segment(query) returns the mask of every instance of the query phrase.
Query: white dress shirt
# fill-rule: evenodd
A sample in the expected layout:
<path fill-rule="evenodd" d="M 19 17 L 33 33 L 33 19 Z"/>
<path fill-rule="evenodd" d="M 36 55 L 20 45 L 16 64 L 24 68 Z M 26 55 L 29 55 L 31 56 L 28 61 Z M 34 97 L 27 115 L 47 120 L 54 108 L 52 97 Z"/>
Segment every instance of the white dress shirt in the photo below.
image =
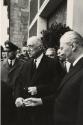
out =
<path fill-rule="evenodd" d="M 10 65 L 11 64 L 11 60 L 9 58 L 8 60 L 8 64 Z M 12 62 L 12 67 L 14 65 L 15 61 L 15 59 L 13 59 Z"/>
<path fill-rule="evenodd" d="M 67 60 L 66 63 L 66 70 L 68 73 L 70 68 L 71 62 L 70 64 Z"/>

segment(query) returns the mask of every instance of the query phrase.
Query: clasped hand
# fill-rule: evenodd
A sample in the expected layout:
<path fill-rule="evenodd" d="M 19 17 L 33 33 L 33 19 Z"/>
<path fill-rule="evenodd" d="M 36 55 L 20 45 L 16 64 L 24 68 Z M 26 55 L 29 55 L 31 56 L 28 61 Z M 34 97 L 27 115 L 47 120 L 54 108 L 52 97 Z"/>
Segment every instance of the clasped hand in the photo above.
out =
<path fill-rule="evenodd" d="M 32 95 L 36 95 L 37 93 L 37 87 L 33 86 L 35 87 L 28 87 L 28 93 L 30 93 Z"/>
<path fill-rule="evenodd" d="M 30 97 L 32 98 L 28 98 L 24 100 L 24 104 L 26 107 L 31 106 L 32 107 L 40 105 L 42 105 L 42 99 L 40 98 L 36 98 Z"/>
<path fill-rule="evenodd" d="M 17 98 L 15 103 L 16 105 L 16 107 L 20 107 L 23 106 L 28 107 L 32 107 L 44 104 L 42 103 L 42 99 L 40 98 L 35 98 L 31 97 L 31 98 L 24 99 L 20 97 L 21 98 Z"/>

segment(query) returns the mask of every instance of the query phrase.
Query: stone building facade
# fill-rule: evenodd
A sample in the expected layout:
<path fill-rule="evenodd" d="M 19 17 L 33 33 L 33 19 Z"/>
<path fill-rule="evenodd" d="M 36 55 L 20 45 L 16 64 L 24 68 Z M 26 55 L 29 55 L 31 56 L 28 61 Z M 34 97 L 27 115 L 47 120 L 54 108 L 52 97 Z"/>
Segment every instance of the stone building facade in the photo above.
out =
<path fill-rule="evenodd" d="M 28 30 L 28 25 L 29 11 L 29 4 L 28 0 L 10 0 L 10 41 L 14 42 L 16 44 L 20 47 L 27 44 Z"/>
<path fill-rule="evenodd" d="M 28 32 L 28 28 L 29 12 L 29 0 L 4 0 L 4 5 L 8 5 L 8 10 L 9 26 L 8 30 L 9 34 L 9 37 L 10 41 L 19 46 L 20 47 L 21 47 L 27 44 Z"/>
<path fill-rule="evenodd" d="M 9 7 L 8 8 L 9 13 L 8 16 L 10 21 L 9 28 L 10 41 L 14 42 L 16 44 L 20 47 L 27 44 L 27 39 L 32 36 L 35 35 L 40 35 L 42 30 L 47 29 L 51 26 L 52 23 L 55 23 L 55 21 L 59 23 L 65 24 L 71 28 L 78 32 L 82 35 L 83 35 L 83 5 L 83 0 L 5 0 Z"/>

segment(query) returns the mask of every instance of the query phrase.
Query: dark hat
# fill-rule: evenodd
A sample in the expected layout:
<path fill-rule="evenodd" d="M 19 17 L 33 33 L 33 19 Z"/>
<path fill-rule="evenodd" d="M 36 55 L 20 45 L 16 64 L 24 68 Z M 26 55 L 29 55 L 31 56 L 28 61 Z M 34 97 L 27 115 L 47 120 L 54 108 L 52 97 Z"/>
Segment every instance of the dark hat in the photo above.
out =
<path fill-rule="evenodd" d="M 16 45 L 11 42 L 7 40 L 5 43 L 5 46 L 6 50 L 4 51 L 16 51 L 18 48 Z"/>

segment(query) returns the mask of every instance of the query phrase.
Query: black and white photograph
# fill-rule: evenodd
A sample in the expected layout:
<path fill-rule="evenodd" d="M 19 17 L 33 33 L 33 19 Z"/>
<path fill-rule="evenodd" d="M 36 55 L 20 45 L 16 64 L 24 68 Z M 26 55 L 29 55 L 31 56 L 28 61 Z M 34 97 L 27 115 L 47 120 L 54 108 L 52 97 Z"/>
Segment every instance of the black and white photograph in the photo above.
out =
<path fill-rule="evenodd" d="M 83 125 L 83 0 L 0 0 L 0 119 L 1 125 Z"/>

